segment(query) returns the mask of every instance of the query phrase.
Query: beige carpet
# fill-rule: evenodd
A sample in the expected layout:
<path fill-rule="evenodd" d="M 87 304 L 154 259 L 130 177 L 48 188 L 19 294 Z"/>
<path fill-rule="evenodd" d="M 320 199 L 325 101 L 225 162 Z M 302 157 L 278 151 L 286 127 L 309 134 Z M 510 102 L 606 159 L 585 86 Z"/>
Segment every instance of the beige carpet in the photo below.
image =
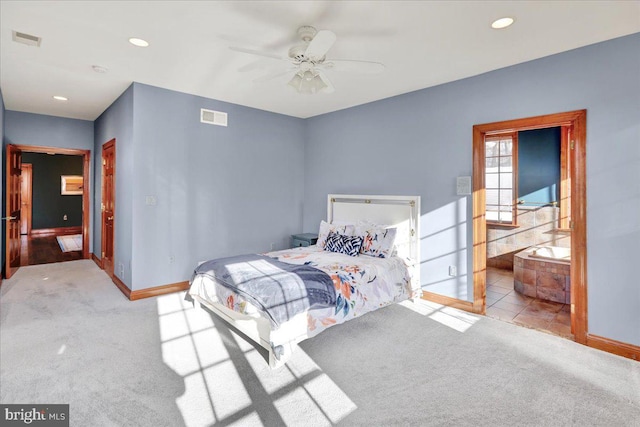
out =
<path fill-rule="evenodd" d="M 466 426 L 563 425 L 638 426 L 640 418 L 640 364 L 550 335 L 426 303 L 391 306 L 330 329 L 302 344 L 288 365 L 277 371 L 270 371 L 262 356 L 215 318 L 186 304 L 179 293 L 130 303 L 92 261 L 81 261 L 24 267 L 0 287 L 0 402 L 5 403 L 70 403 L 71 426 L 194 426 L 217 425 L 311 426 L 332 425 L 388 426 L 395 425 L 438 426 L 443 425 Z"/>

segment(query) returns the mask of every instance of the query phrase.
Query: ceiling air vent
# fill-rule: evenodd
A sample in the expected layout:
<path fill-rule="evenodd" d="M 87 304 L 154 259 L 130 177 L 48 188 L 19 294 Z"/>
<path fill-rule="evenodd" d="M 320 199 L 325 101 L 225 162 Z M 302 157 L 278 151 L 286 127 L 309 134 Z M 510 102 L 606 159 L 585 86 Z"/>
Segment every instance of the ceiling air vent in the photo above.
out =
<path fill-rule="evenodd" d="M 213 110 L 201 109 L 201 114 L 200 119 L 201 123 L 211 124 L 221 126 L 227 126 L 227 113 L 215 111 Z"/>
<path fill-rule="evenodd" d="M 32 35 L 16 31 L 12 31 L 12 40 L 16 42 L 21 43 L 26 45 L 39 47 L 41 43 L 42 38 Z"/>

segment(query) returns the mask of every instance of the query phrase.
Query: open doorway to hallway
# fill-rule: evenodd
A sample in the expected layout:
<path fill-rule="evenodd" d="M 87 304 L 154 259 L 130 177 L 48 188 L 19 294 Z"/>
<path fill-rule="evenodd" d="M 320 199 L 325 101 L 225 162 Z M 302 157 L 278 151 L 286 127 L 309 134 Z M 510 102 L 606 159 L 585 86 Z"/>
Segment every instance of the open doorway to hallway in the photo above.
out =
<path fill-rule="evenodd" d="M 21 266 L 67 261 L 88 258 L 89 254 L 88 232 L 89 228 L 89 167 L 90 151 L 49 147 L 14 145 L 7 145 L 7 211 L 6 234 L 7 258 L 5 262 L 5 277 L 9 278 Z"/>
<path fill-rule="evenodd" d="M 21 254 L 20 265 L 24 266 L 82 259 L 82 212 L 83 160 L 82 156 L 50 153 L 35 153 L 22 151 L 21 180 Z"/>

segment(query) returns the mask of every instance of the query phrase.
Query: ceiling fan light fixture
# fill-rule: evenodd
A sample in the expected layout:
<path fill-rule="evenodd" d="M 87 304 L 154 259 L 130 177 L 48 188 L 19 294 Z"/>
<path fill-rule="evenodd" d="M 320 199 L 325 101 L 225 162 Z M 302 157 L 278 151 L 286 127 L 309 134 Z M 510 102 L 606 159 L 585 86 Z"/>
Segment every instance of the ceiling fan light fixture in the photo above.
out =
<path fill-rule="evenodd" d="M 298 93 L 312 94 L 320 92 L 327 87 L 327 86 L 317 72 L 310 70 L 306 70 L 294 74 L 288 85 L 292 86 Z"/>

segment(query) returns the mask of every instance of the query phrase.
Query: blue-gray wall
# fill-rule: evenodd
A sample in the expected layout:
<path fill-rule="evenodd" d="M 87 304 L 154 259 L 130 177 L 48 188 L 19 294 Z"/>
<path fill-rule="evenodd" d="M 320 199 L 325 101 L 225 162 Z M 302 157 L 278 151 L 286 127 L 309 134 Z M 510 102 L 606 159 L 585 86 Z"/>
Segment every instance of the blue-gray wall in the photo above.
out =
<path fill-rule="evenodd" d="M 140 289 L 188 280 L 198 261 L 241 253 L 269 251 L 273 242 L 275 248 L 282 249 L 288 245 L 290 234 L 299 232 L 302 228 L 303 180 L 304 172 L 304 120 L 135 83 L 96 121 L 96 153 L 100 152 L 100 145 L 116 137 L 116 229 L 114 266 L 116 274 L 133 290 Z M 228 128 L 199 123 L 200 108 L 228 112 Z M 98 213 L 94 221 L 94 240 L 98 249 L 100 240 L 100 219 Z M 100 181 L 98 177 L 95 187 L 96 213 L 100 211 Z M 155 198 L 155 205 L 145 203 L 148 196 Z M 124 275 L 120 277 L 120 263 L 124 268 Z"/>
<path fill-rule="evenodd" d="M 560 164 L 561 146 L 561 127 L 540 129 L 518 132 L 518 198 L 525 201 L 524 206 L 538 206 L 555 201 L 560 202 L 559 188 L 561 168 Z"/>
<path fill-rule="evenodd" d="M 292 232 L 314 232 L 325 215 L 327 193 L 404 194 L 422 196 L 422 284 L 424 289 L 472 301 L 471 262 L 471 198 L 455 196 L 455 177 L 472 175 L 472 125 L 587 108 L 587 203 L 589 332 L 640 346 L 640 294 L 635 266 L 640 248 L 640 33 L 470 78 L 306 120 L 302 120 L 138 84 L 134 84 L 95 121 L 95 168 L 93 235 L 97 255 L 100 247 L 100 146 L 112 138 L 117 139 L 116 226 L 115 272 L 133 290 L 187 280 L 198 260 L 244 252 L 269 250 L 272 242 L 282 249 Z M 229 112 L 228 129 L 198 123 L 198 109 L 207 108 Z M 32 124 L 15 113 L 6 111 L 5 138 Z M 447 274 L 449 264 L 458 266 L 459 277 L 451 279 Z M 49 139 L 33 145 L 69 144 Z M 155 196 L 157 205 L 145 205 L 145 196 Z M 54 128 L 68 118 L 48 121 Z M 120 262 L 125 270 L 121 277 L 118 272 Z M 49 126 L 38 135 L 51 134 Z M 9 142 L 28 144 L 22 139 Z"/>
<path fill-rule="evenodd" d="M 414 194 L 422 196 L 422 259 L 421 280 L 423 289 L 472 301 L 472 225 L 471 198 L 455 196 L 455 178 L 472 175 L 472 125 L 587 108 L 587 166 L 588 320 L 590 333 L 640 346 L 640 294 L 636 265 L 640 250 L 640 77 L 640 34 L 635 34 L 451 83 L 308 119 L 305 164 L 304 231 L 315 232 L 326 211 L 327 193 L 388 194 Z M 458 265 L 458 278 L 448 277 L 448 265 Z"/>
<path fill-rule="evenodd" d="M 94 122 L 85 120 L 65 118 L 7 110 L 5 114 L 5 123 L 4 146 L 11 144 L 30 146 L 43 146 L 48 147 L 90 150 L 93 157 L 94 133 Z M 91 207 L 93 203 L 93 192 L 91 186 L 89 190 Z M 93 168 L 89 170 L 90 183 L 93 181 Z M 90 238 L 89 250 L 91 253 L 93 246 Z M 90 219 L 93 215 L 90 209 Z"/>
<path fill-rule="evenodd" d="M 114 274 L 120 278 L 127 286 L 131 287 L 132 279 L 131 271 L 132 255 L 132 216 L 133 184 L 136 178 L 136 171 L 134 167 L 133 132 L 133 85 L 131 85 L 112 105 L 96 119 L 94 128 L 95 134 L 94 140 L 95 146 L 94 167 L 96 171 L 94 189 L 94 207 L 93 230 L 94 252 L 97 257 L 101 259 L 101 205 L 102 197 L 101 186 L 102 160 L 102 145 L 114 138 L 116 139 L 116 164 L 114 242 Z M 118 267 L 121 263 L 123 267 L 122 272 Z"/>

